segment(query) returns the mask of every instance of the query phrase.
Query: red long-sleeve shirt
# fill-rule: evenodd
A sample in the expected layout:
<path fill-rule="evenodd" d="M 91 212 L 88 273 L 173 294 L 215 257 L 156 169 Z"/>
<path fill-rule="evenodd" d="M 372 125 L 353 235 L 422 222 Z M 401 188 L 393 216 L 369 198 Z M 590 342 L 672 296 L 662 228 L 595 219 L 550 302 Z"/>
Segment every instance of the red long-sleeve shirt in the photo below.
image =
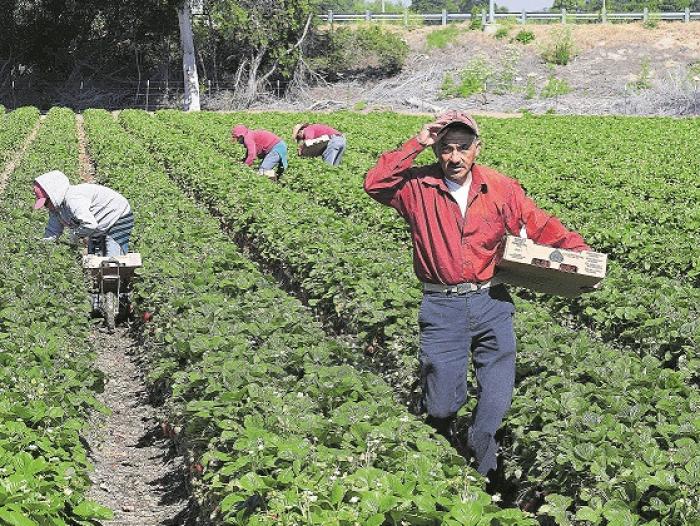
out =
<path fill-rule="evenodd" d="M 397 150 L 385 153 L 367 174 L 364 185 L 365 191 L 374 199 L 397 210 L 410 226 L 412 235 L 414 267 L 417 277 L 424 282 L 453 285 L 464 282 L 482 282 L 490 280 L 494 275 L 502 240 L 506 232 L 517 236 L 524 225 L 529 238 L 537 243 L 572 250 L 590 250 L 579 234 L 566 229 L 558 219 L 540 209 L 525 194 L 518 182 L 490 168 L 474 164 L 466 214 L 462 216 L 459 206 L 448 190 L 439 163 L 412 168 L 414 159 L 424 148 L 414 137 Z"/>
<path fill-rule="evenodd" d="M 247 151 L 247 155 L 244 163 L 250 166 L 257 157 L 263 157 L 272 150 L 272 149 L 277 143 L 281 141 L 281 138 L 269 131 L 261 129 L 254 130 L 250 130 L 243 136 L 244 140 L 244 145 Z"/>
<path fill-rule="evenodd" d="M 332 136 L 335 135 L 341 135 L 341 133 L 333 128 L 329 126 L 322 124 L 312 124 L 302 129 L 302 136 L 303 140 L 312 140 L 324 135 Z"/>

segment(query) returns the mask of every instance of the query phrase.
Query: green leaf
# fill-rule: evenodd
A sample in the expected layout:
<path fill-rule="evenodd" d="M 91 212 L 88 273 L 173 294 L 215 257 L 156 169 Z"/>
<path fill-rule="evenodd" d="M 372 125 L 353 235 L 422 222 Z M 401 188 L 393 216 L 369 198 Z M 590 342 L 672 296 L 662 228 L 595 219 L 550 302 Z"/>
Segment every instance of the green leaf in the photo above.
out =
<path fill-rule="evenodd" d="M 79 505 L 73 508 L 73 513 L 79 517 L 93 519 L 103 519 L 108 520 L 113 518 L 113 512 L 108 508 L 92 501 L 87 500 L 83 500 Z"/>

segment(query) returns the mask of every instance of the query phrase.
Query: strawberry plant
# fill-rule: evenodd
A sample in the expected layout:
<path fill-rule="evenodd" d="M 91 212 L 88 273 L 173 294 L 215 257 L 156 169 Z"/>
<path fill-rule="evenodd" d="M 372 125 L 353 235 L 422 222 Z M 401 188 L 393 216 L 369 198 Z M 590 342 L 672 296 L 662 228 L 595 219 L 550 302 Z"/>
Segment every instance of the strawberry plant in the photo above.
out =
<path fill-rule="evenodd" d="M 37 109 L 33 107 L 25 107 L 16 110 L 7 115 L 3 115 L 0 111 L 0 121 L 1 125 L 0 132 L 0 166 L 8 161 L 13 152 L 17 149 L 39 119 L 39 113 Z"/>

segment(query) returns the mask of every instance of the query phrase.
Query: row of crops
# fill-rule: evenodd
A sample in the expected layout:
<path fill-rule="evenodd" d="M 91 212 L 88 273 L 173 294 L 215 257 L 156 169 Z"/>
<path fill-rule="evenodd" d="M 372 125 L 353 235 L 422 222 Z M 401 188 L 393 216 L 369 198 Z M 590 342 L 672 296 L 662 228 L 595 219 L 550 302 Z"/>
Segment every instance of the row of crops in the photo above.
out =
<path fill-rule="evenodd" d="M 155 313 L 153 321 L 137 328 L 151 387 L 167 395 L 164 410 L 177 433 L 176 442 L 192 467 L 192 484 L 204 517 L 231 524 L 536 524 L 532 516 L 513 508 L 501 509 L 483 489 L 484 482 L 446 442 L 405 409 L 416 395 L 418 283 L 412 273 L 408 231 L 394 212 L 371 201 L 362 191 L 362 178 L 379 154 L 415 134 L 425 118 L 382 114 L 201 114 L 122 112 L 117 120 L 104 111 L 90 111 L 84 116 L 89 145 L 101 181 L 126 195 L 136 212 L 134 243 L 147 262 L 135 287 L 138 309 Z M 511 121 L 483 119 L 484 162 L 517 177 L 540 205 L 561 216 L 596 248 L 611 253 L 610 278 L 597 294 L 566 301 L 519 292 L 517 300 L 518 368 L 514 401 L 504 426 L 504 472 L 515 486 L 514 502 L 540 502 L 539 519 L 562 525 L 700 524 L 700 448 L 697 259 L 690 242 L 697 215 L 699 153 L 693 149 L 699 126 L 693 120 L 538 117 Z M 49 327 L 70 325 L 70 344 L 58 339 L 51 351 L 69 362 L 85 391 L 78 408 L 56 415 L 56 421 L 73 420 L 76 437 L 91 399 L 86 393 L 101 386 L 87 359 L 84 295 L 74 256 L 61 248 L 34 247 L 31 231 L 40 231 L 43 215 L 29 213 L 29 180 L 48 167 L 40 163 L 17 171 L 0 203 L 0 212 L 13 215 L 0 228 L 19 228 L 16 209 L 33 221 L 18 238 L 40 256 L 7 244 L 11 267 L 46 273 L 41 264 L 62 270 L 57 285 L 20 274 L 21 286 L 41 288 L 26 299 L 42 307 L 28 309 Z M 326 122 L 348 133 L 349 150 L 339 170 L 292 154 L 290 169 L 277 186 L 239 163 L 243 151 L 229 140 L 229 130 L 236 121 L 288 135 L 293 124 L 303 119 Z M 108 513 L 83 499 L 87 463 L 79 456 L 66 458 L 72 464 L 70 502 L 61 507 L 62 517 Z M 36 110 L 17 110 L 2 119 L 16 119 L 17 132 L 0 135 L 0 153 L 13 150 L 37 119 Z M 0 346 L 14 330 L 5 313 L 15 291 L 0 273 Z M 65 130 L 67 146 L 52 139 L 48 159 L 76 162 L 74 130 Z M 56 322 L 48 312 L 53 308 L 76 320 Z M 9 199 L 13 187 L 26 203 L 21 208 Z M 41 152 L 42 131 L 26 162 Z M 659 135 L 674 151 L 652 146 Z M 20 341 L 12 357 L 36 343 Z M 43 450 L 33 449 L 29 458 L 47 460 Z M 71 124 L 70 111 L 52 111 Z M 57 126 L 47 119 L 41 130 Z M 426 152 L 418 162 L 432 161 Z"/>
<path fill-rule="evenodd" d="M 85 524 L 111 516 L 111 512 L 84 498 L 89 485 L 90 464 L 81 437 L 86 429 L 90 411 L 103 410 L 93 395 L 102 388 L 103 376 L 92 367 L 93 354 L 88 344 L 90 324 L 85 314 L 88 307 L 82 275 L 74 253 L 65 247 L 49 247 L 37 241 L 43 231 L 45 217 L 32 211 L 31 181 L 39 173 L 57 168 L 72 176 L 77 173 L 78 159 L 74 115 L 68 110 L 54 109 L 47 115 L 30 150 L 13 174 L 0 198 L 0 367 L 0 524 L 18 526 Z M 0 157 L 7 158 L 7 153 L 18 146 L 39 120 L 38 110 L 24 107 L 2 118 L 0 137 Z"/>

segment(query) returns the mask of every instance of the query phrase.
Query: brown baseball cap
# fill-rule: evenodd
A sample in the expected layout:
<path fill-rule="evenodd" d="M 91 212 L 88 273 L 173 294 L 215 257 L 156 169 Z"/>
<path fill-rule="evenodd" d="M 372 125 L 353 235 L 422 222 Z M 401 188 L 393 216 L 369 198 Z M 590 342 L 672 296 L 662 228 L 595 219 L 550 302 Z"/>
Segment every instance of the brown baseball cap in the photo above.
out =
<path fill-rule="evenodd" d="M 452 124 L 458 123 L 463 124 L 471 129 L 479 137 L 479 132 L 477 124 L 474 118 L 470 115 L 464 112 L 456 110 L 448 110 L 448 111 L 438 116 L 435 122 L 443 125 L 437 135 L 440 137 L 444 132 L 446 127 Z"/>

